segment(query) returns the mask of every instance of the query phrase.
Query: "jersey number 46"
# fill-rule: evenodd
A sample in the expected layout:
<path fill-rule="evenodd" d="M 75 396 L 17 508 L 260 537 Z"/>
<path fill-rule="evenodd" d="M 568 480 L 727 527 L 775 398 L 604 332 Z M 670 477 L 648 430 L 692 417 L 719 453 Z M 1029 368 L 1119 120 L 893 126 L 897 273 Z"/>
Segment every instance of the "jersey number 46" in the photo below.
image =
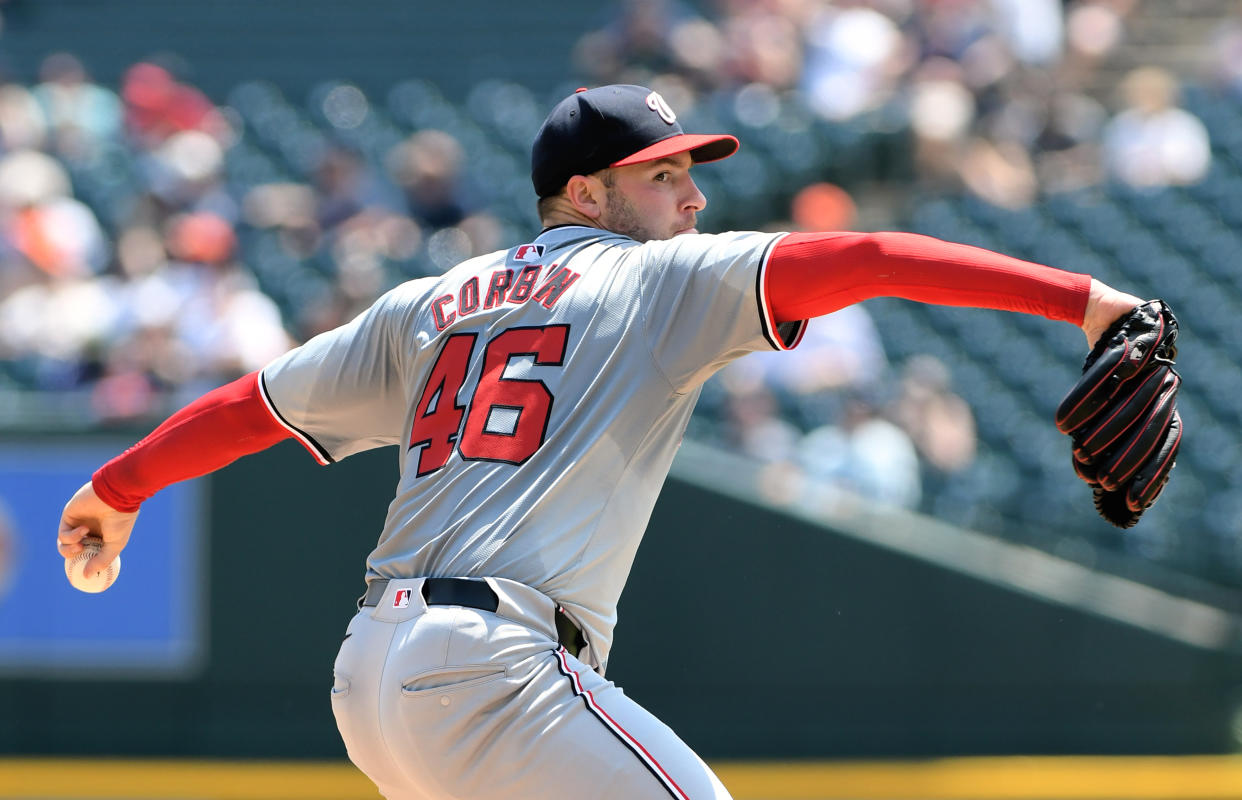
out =
<path fill-rule="evenodd" d="M 412 426 L 409 448 L 421 447 L 416 474 L 422 477 L 444 466 L 456 448 L 465 461 L 495 461 L 520 465 L 532 456 L 544 442 L 554 398 L 544 382 L 537 379 L 505 377 L 505 371 L 514 357 L 530 356 L 536 366 L 562 366 L 569 332 L 567 324 L 535 327 L 513 327 L 495 336 L 485 347 L 481 374 L 472 395 L 464 406 L 458 403 L 477 341 L 477 333 L 455 333 L 446 339 L 420 395 Z"/>

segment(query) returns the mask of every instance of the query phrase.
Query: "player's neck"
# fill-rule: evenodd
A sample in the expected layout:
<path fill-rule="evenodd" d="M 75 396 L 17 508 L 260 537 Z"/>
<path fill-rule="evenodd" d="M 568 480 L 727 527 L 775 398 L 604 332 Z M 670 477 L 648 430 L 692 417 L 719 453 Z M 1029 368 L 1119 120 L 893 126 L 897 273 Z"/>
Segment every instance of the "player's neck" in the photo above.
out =
<path fill-rule="evenodd" d="M 598 220 L 583 213 L 566 200 L 562 198 L 555 198 L 556 202 L 550 203 L 547 208 L 542 208 L 541 223 L 544 229 L 567 225 L 580 225 L 598 228 L 602 227 Z"/>

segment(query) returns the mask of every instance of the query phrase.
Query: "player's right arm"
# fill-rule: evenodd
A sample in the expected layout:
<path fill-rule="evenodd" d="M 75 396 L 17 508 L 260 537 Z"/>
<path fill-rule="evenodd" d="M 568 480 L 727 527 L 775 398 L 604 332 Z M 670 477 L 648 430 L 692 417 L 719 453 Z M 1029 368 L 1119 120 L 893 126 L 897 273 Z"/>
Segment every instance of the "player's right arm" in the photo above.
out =
<path fill-rule="evenodd" d="M 213 472 L 244 456 L 267 448 L 287 438 L 295 438 L 323 464 L 365 449 L 397 440 L 403 423 L 405 398 L 401 391 L 387 391 L 400 373 L 401 362 L 410 342 L 400 331 L 411 310 L 410 295 L 394 289 L 348 324 L 320 335 L 275 360 L 263 369 L 211 391 L 171 416 L 146 437 L 101 467 L 64 507 L 58 532 L 58 550 L 67 558 L 82 551 L 81 541 L 88 533 L 103 539 L 102 551 L 84 568 L 88 571 L 104 570 L 126 545 L 141 504 L 167 485 Z"/>
<path fill-rule="evenodd" d="M 83 550 L 81 539 L 90 534 L 103 540 L 101 550 L 85 568 L 88 573 L 105 569 L 126 545 L 142 503 L 165 486 L 212 472 L 247 454 L 260 451 L 292 435 L 269 412 L 259 394 L 259 376 L 257 372 L 209 392 L 172 415 L 146 437 L 101 467 L 72 497 L 63 510 L 58 531 L 58 549 L 63 557 L 73 557 Z"/>

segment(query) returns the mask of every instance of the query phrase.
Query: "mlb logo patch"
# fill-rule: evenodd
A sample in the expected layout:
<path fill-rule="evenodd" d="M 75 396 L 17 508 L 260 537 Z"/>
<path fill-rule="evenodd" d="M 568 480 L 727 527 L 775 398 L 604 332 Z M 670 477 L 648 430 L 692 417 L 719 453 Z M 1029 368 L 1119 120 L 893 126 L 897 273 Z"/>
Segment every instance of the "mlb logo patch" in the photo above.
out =
<path fill-rule="evenodd" d="M 412 589 L 400 589 L 395 593 L 393 604 L 393 608 L 400 609 L 408 607 L 410 603 Z"/>
<path fill-rule="evenodd" d="M 514 261 L 527 263 L 540 261 L 545 250 L 545 246 L 541 244 L 525 244 L 516 248 L 513 257 Z"/>

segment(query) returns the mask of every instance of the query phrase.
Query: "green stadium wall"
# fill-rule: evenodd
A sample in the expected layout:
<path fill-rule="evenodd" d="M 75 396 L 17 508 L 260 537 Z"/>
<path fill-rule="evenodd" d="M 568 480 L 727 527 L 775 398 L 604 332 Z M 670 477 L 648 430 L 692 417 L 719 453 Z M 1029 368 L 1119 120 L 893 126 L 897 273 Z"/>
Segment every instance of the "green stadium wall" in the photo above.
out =
<path fill-rule="evenodd" d="M 1019 753 L 1221 753 L 1233 749 L 1230 727 L 1242 657 L 1189 646 L 1119 623 L 1036 599 L 671 478 L 657 507 L 622 601 L 610 676 L 710 758 L 837 758 Z M 330 758 L 343 756 L 327 699 L 335 652 L 362 586 L 363 562 L 376 537 L 396 478 L 394 449 L 375 450 L 323 469 L 290 441 L 228 467 L 206 481 L 207 653 L 199 672 L 190 678 L 61 680 L 25 676 L 0 680 L 0 753 L 40 754 Z M 82 716 L 105 721 L 83 736 Z M 138 527 L 132 546 L 160 533 Z"/>

